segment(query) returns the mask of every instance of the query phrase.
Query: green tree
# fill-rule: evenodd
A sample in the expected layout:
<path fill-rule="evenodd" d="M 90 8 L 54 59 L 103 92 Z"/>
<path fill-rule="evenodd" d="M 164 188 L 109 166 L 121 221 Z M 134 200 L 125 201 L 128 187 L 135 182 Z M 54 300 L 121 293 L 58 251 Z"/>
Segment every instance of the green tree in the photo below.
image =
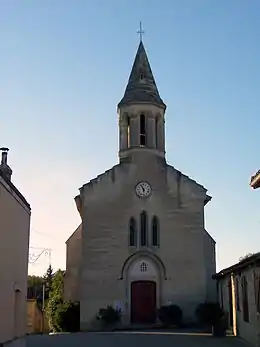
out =
<path fill-rule="evenodd" d="M 50 292 L 50 295 L 53 296 L 58 297 L 63 299 L 64 283 L 64 271 L 60 270 L 57 270 L 53 276 L 52 280 L 52 284 Z"/>
<path fill-rule="evenodd" d="M 43 286 L 44 280 L 41 276 L 30 275 L 28 276 L 27 285 L 27 289 L 28 287 L 27 293 L 27 297 L 30 299 L 35 299 L 42 295 Z"/>
<path fill-rule="evenodd" d="M 64 271 L 63 271 L 59 269 L 59 270 L 54 273 L 52 277 L 51 286 L 49 294 L 49 299 L 47 303 L 46 310 L 47 315 L 49 323 L 51 330 L 55 331 L 59 330 L 59 328 L 56 323 L 55 320 L 55 314 L 59 305 L 64 303 L 63 302 L 64 278 Z"/>
<path fill-rule="evenodd" d="M 45 298 L 48 299 L 49 297 L 52 286 L 53 274 L 53 269 L 51 265 L 48 266 L 50 267 L 48 267 L 46 272 L 43 277 L 44 278 L 45 288 Z"/>

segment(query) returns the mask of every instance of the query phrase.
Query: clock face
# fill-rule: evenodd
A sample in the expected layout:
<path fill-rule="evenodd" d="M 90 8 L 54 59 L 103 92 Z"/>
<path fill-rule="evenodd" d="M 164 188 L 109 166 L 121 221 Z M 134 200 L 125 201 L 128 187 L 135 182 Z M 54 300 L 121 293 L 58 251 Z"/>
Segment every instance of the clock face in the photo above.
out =
<path fill-rule="evenodd" d="M 149 183 L 147 182 L 139 182 L 136 186 L 136 192 L 137 196 L 142 197 L 140 198 L 144 198 L 150 196 L 152 192 L 152 189 Z"/>

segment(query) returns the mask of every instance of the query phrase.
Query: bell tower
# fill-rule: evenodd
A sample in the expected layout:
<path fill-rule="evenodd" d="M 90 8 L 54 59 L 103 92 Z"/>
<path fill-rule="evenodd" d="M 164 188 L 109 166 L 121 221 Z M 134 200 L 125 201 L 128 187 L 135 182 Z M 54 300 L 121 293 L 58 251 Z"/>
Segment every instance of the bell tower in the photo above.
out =
<path fill-rule="evenodd" d="M 136 152 L 145 152 L 165 158 L 165 118 L 164 118 L 166 107 L 159 94 L 148 59 L 141 37 L 140 38 L 140 43 L 135 58 L 128 82 L 125 91 L 124 95 L 118 105 L 119 125 L 119 157 L 120 161 L 128 159 L 132 159 Z"/>

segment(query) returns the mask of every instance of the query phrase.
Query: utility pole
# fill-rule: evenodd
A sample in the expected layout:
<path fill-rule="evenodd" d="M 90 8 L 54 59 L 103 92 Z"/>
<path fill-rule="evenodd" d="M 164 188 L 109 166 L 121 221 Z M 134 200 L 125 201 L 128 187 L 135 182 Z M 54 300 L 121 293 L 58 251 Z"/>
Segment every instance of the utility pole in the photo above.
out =
<path fill-rule="evenodd" d="M 42 333 L 44 333 L 44 325 L 45 313 L 44 315 L 45 309 L 45 283 L 43 283 L 42 292 Z"/>
<path fill-rule="evenodd" d="M 42 305 L 42 309 L 44 312 L 45 306 L 45 283 L 43 283 L 43 291 L 42 296 L 43 294 Z"/>

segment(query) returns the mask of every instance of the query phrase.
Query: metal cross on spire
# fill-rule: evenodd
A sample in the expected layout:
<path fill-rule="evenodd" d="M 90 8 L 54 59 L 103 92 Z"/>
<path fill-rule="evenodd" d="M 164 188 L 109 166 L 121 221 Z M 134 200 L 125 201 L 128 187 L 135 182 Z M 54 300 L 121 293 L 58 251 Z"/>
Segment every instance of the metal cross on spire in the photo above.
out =
<path fill-rule="evenodd" d="M 140 36 L 140 42 L 142 42 L 142 35 L 145 33 L 142 29 L 142 23 L 140 20 L 140 24 L 139 29 L 137 32 Z"/>

